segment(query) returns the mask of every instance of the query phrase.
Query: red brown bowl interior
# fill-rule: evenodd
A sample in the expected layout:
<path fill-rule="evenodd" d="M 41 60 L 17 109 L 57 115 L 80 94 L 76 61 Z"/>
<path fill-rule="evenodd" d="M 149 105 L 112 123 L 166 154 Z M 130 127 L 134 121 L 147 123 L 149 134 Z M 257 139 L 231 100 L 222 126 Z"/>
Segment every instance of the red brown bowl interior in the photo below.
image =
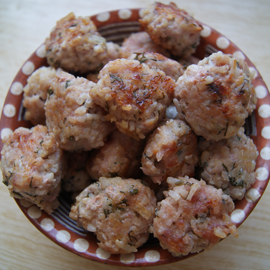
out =
<path fill-rule="evenodd" d="M 68 217 L 70 206 L 63 196 L 60 196 L 60 207 L 50 216 L 39 208 L 25 201 L 16 199 L 17 204 L 25 215 L 32 223 L 39 230 L 53 241 L 64 248 L 83 257 L 109 264 L 136 266 L 145 266 L 165 264 L 185 259 L 195 254 L 176 258 L 172 256 L 169 252 L 162 249 L 157 240 L 152 237 L 149 240 L 138 252 L 125 255 L 112 255 L 104 251 L 98 247 L 94 234 L 88 233 L 83 229 L 76 226 L 76 222 Z M 268 90 L 262 78 L 256 68 L 253 64 L 238 47 L 225 37 L 210 27 L 202 23 L 204 29 L 201 35 L 201 41 L 195 56 L 201 59 L 217 51 L 222 51 L 244 59 L 247 63 L 251 70 L 255 75 L 253 82 L 258 99 L 256 112 L 247 121 L 246 126 L 246 130 L 256 145 L 260 154 L 257 160 L 257 164 L 256 168 L 257 176 L 256 181 L 243 199 L 235 202 L 235 209 L 231 214 L 232 221 L 238 226 L 247 218 L 258 202 L 264 191 L 269 181 L 270 153 L 270 98 Z M 0 125 L 0 133 L 2 138 L 13 131 L 20 126 L 31 127 L 31 124 L 23 119 L 24 111 L 22 104 L 23 95 L 22 90 L 32 72 L 42 66 L 48 65 L 45 58 L 45 47 L 43 43 L 28 59 L 20 69 L 12 83 L 5 101 L 2 113 Z M 140 31 L 140 25 L 138 22 L 140 15 L 140 9 L 126 9 L 107 12 L 91 16 L 99 31 L 108 41 L 112 41 L 120 44 L 124 38 L 128 36 L 132 33 Z M 0 141 L 0 149 L 2 149 L 2 141 Z"/>

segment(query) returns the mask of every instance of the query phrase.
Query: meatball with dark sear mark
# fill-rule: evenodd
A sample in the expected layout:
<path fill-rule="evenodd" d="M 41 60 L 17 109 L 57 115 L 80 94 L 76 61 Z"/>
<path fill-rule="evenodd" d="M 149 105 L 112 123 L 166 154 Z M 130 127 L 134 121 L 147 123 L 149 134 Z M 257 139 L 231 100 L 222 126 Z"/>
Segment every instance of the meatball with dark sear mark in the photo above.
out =
<path fill-rule="evenodd" d="M 143 27 L 145 31 L 149 34 L 152 40 L 158 45 L 170 51 L 174 55 L 180 57 L 187 57 L 194 53 L 198 45 L 199 45 L 200 33 L 203 28 L 197 21 L 184 10 L 177 7 L 176 4 L 171 2 L 169 5 L 164 4 L 157 2 L 142 10 L 142 17 L 139 21 Z"/>
<path fill-rule="evenodd" d="M 195 151 L 197 144 L 197 138 L 188 125 L 183 121 L 170 119 L 158 127 L 149 137 L 146 142 L 142 157 L 142 171 L 147 175 L 151 177 L 153 182 L 156 183 L 161 184 L 161 182 L 166 180 L 168 176 L 184 176 L 186 175 L 193 176 L 198 157 Z"/>
<path fill-rule="evenodd" d="M 222 239 L 226 238 L 230 234 L 238 238 L 236 226 L 232 223 L 229 214 L 234 210 L 234 204 L 231 198 L 227 195 L 223 193 L 221 189 L 217 189 L 212 186 L 208 185 L 202 180 L 199 181 L 192 178 L 184 177 L 173 178 L 169 177 L 167 181 L 169 185 L 169 190 L 164 192 L 166 198 L 158 203 L 156 214 L 150 231 L 154 233 L 154 236 L 158 238 L 163 249 L 167 249 L 173 256 L 180 256 L 199 252 L 218 243 Z"/>
<path fill-rule="evenodd" d="M 120 48 L 120 58 L 127 58 L 134 53 L 152 52 L 156 52 L 163 55 L 167 57 L 170 57 L 170 53 L 166 50 L 154 43 L 152 39 L 150 37 L 148 33 L 144 32 L 137 32 L 139 33 L 134 33 L 129 36 L 129 37 L 125 39 Z"/>
<path fill-rule="evenodd" d="M 141 156 L 143 149 L 143 141 L 137 141 L 130 137 L 124 134 L 117 130 L 115 130 L 110 136 L 106 142 L 105 142 L 104 146 L 92 152 L 92 153 L 88 160 L 87 165 L 87 170 L 90 175 L 92 179 L 97 180 L 101 177 L 114 177 L 118 176 L 126 178 L 132 177 L 135 178 L 140 177 L 141 173 L 140 167 L 141 163 Z"/>
<path fill-rule="evenodd" d="M 64 176 L 66 167 L 64 155 L 57 142 L 53 134 L 48 132 L 47 128 L 44 126 L 38 125 L 31 129 L 21 127 L 17 129 L 10 136 L 3 138 L 3 148 L 1 153 L 2 157 L 1 162 L 1 166 L 3 177 L 3 183 L 8 187 L 11 196 L 20 199 L 24 199 L 36 205 L 49 214 L 56 209 L 59 205 L 57 198 L 59 194 L 61 186 L 61 178 Z"/>
<path fill-rule="evenodd" d="M 46 123 L 49 131 L 54 133 L 58 141 L 61 148 L 68 151 L 89 151 L 93 148 L 98 148 L 104 145 L 104 142 L 107 138 L 114 128 L 112 124 L 104 119 L 105 112 L 102 108 L 93 103 L 93 101 L 89 95 L 89 92 L 96 84 L 84 78 L 76 77 L 63 71 L 55 76 L 51 85 L 45 105 Z"/>
<path fill-rule="evenodd" d="M 249 69 L 246 63 L 242 61 L 240 62 L 230 55 L 225 54 L 218 52 L 202 60 L 196 65 L 190 65 L 185 72 L 184 75 L 179 78 L 175 92 L 175 97 L 174 102 L 178 110 L 185 115 L 185 119 L 192 128 L 196 135 L 201 136 L 208 140 L 213 140 L 217 141 L 222 139 L 229 138 L 237 133 L 240 128 L 244 123 L 248 115 L 248 107 L 253 87 L 250 76 Z"/>
<path fill-rule="evenodd" d="M 91 21 L 90 17 L 76 17 L 73 12 L 68 15 L 57 22 L 49 37 L 45 41 L 47 62 L 54 67 L 60 67 L 67 71 L 83 74 L 99 70 L 108 60 L 106 41 L 97 31 L 95 24 Z"/>
<path fill-rule="evenodd" d="M 137 60 L 141 63 L 144 63 L 150 67 L 152 69 L 156 69 L 164 71 L 167 76 L 169 76 L 176 81 L 177 81 L 180 76 L 183 75 L 184 71 L 183 66 L 178 62 L 174 60 L 168 58 L 158 53 L 152 52 L 145 52 L 141 53 L 136 53 L 127 58 L 133 60 Z"/>
<path fill-rule="evenodd" d="M 99 72 L 99 81 L 90 93 L 95 103 L 108 112 L 106 119 L 114 123 L 121 132 L 138 140 L 144 139 L 146 135 L 150 133 L 157 126 L 159 121 L 164 117 L 167 106 L 171 103 L 175 87 L 175 82 L 161 70 L 151 69 L 147 65 L 136 60 L 118 59 L 109 63 Z"/>
<path fill-rule="evenodd" d="M 198 146 L 200 153 L 201 151 L 200 160 L 200 164 L 201 172 L 200 177 L 209 184 L 222 189 L 225 193 L 231 196 L 234 200 L 236 199 L 241 200 L 247 191 L 255 181 L 255 172 L 256 160 L 258 156 L 258 151 L 253 141 L 244 134 L 244 130 L 242 127 L 236 135 L 227 140 L 222 140 L 217 142 L 213 141 L 203 141 Z"/>
<path fill-rule="evenodd" d="M 98 182 L 93 183 L 82 192 L 76 199 L 76 204 L 71 208 L 70 217 L 75 220 L 87 230 L 96 234 L 98 241 L 98 245 L 103 249 L 113 254 L 124 254 L 134 252 L 147 241 L 149 234 L 149 227 L 153 221 L 156 204 L 156 199 L 150 188 L 146 186 L 138 180 L 132 179 L 123 179 L 119 177 L 111 178 L 107 178 L 101 177 Z"/>

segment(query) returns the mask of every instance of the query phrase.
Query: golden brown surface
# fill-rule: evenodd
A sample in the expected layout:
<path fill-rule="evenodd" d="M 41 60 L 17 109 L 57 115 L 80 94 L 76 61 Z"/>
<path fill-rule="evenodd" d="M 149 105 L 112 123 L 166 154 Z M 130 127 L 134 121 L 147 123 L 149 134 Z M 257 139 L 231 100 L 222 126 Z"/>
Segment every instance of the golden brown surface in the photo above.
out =
<path fill-rule="evenodd" d="M 41 1 L 37 4 L 32 0 L 15 1 L 1 0 L 0 5 L 0 19 L 1 25 L 0 38 L 1 42 L 0 57 L 0 103 L 2 108 L 6 94 L 11 83 L 19 68 L 30 55 L 44 40 L 57 20 L 72 11 L 79 16 L 83 16 L 117 8 L 130 8 L 145 7 L 153 2 L 149 0 L 132 0 L 128 1 L 120 0 L 112 1 L 106 0 L 97 2 L 78 0 Z M 64 250 L 40 233 L 28 220 L 19 209 L 4 185 L 0 183 L 0 225 L 0 269 L 5 269 L 19 270 L 23 269 L 56 270 L 69 269 L 92 270 L 96 269 L 107 270 L 117 270 L 119 267 L 93 262 Z M 178 6 L 187 10 L 197 19 L 211 26 L 232 40 L 250 59 L 257 67 L 269 88 L 270 86 L 269 66 L 270 22 L 270 0 L 255 1 L 251 0 L 242 1 L 228 0 L 205 0 L 181 1 L 174 1 Z M 270 227 L 270 187 L 268 187 L 262 198 L 250 216 L 239 228 L 239 238 L 235 239 L 231 236 L 220 243 L 213 249 L 186 260 L 164 266 L 150 267 L 141 267 L 140 270 L 194 270 L 199 266 L 200 270 L 222 270 L 226 269 L 249 270 L 259 269 L 264 270 L 269 269 L 270 261 Z M 132 269 L 129 267 L 121 267 L 122 270 Z"/>

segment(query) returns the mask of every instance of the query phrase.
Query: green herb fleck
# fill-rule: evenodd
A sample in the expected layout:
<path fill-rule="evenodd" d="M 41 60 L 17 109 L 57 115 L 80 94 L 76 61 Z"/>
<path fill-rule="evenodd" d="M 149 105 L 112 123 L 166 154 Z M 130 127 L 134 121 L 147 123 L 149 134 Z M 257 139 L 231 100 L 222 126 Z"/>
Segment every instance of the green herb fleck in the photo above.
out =
<path fill-rule="evenodd" d="M 137 242 L 138 241 L 135 237 L 131 235 L 132 231 L 131 230 L 128 234 L 129 240 L 132 242 L 136 241 Z"/>
<path fill-rule="evenodd" d="M 53 93 L 53 91 L 50 87 L 47 92 L 49 96 L 50 97 Z"/>
<path fill-rule="evenodd" d="M 136 188 L 134 188 L 130 191 L 130 195 L 134 195 L 138 193 L 140 191 Z"/>
<path fill-rule="evenodd" d="M 112 79 L 111 83 L 115 83 L 113 82 L 117 81 L 121 83 L 123 83 L 123 80 L 117 76 L 112 74 L 110 74 L 110 78 Z"/>
<path fill-rule="evenodd" d="M 73 141 L 74 140 L 74 136 L 71 136 L 70 135 L 69 140 Z"/>
<path fill-rule="evenodd" d="M 71 80 L 67 80 L 65 84 L 65 89 L 68 88 L 69 85 L 68 85 L 70 81 Z"/>

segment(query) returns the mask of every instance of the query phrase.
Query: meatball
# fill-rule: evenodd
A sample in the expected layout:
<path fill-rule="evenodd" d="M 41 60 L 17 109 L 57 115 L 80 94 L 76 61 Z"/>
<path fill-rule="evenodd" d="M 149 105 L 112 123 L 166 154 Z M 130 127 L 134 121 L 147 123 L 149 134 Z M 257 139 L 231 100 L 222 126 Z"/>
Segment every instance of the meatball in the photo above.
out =
<path fill-rule="evenodd" d="M 208 140 L 213 140 L 217 141 L 222 139 L 229 138 L 237 133 L 239 129 L 244 123 L 248 113 L 247 109 L 253 87 L 250 79 L 248 65 L 244 62 L 239 62 L 230 55 L 223 54 L 222 52 L 218 52 L 202 60 L 196 65 L 192 65 L 188 67 L 183 76 L 179 78 L 175 92 L 175 97 L 174 101 L 178 109 L 180 109 L 185 116 L 185 120 L 189 123 L 195 133 L 203 137 Z"/>
<path fill-rule="evenodd" d="M 176 176 L 180 175 L 182 176 L 186 175 L 193 176 L 197 159 L 195 152 L 197 145 L 197 138 L 188 125 L 183 121 L 170 119 L 158 127 L 148 138 L 142 156 L 142 169 L 145 174 L 151 177 L 153 182 L 160 184 L 169 176 Z"/>
<path fill-rule="evenodd" d="M 183 75 L 184 71 L 183 66 L 178 62 L 174 60 L 168 58 L 158 53 L 152 52 L 145 52 L 141 53 L 136 53 L 131 55 L 128 59 L 134 60 L 138 60 L 140 63 L 144 63 L 148 65 L 150 68 L 164 71 L 167 76 L 169 76 L 176 81 L 177 81 L 180 76 Z"/>
<path fill-rule="evenodd" d="M 162 248 L 167 249 L 174 256 L 179 256 L 199 252 L 218 243 L 222 239 L 231 234 L 237 237 L 238 235 L 235 225 L 232 223 L 228 214 L 234 209 L 234 204 L 231 198 L 227 195 L 223 193 L 221 189 L 217 189 L 212 186 L 207 185 L 203 180 L 199 181 L 192 178 L 185 177 L 173 178 L 169 177 L 167 181 L 169 184 L 170 189 L 164 193 L 167 198 L 159 202 L 151 230 L 159 240 Z"/>
<path fill-rule="evenodd" d="M 53 67 L 41 67 L 34 72 L 27 80 L 27 85 L 23 88 L 24 94 L 23 105 L 26 109 L 25 115 L 25 119 L 29 121 L 34 125 L 40 124 L 45 125 L 45 113 L 44 106 L 47 96 L 47 92 L 49 89 L 53 78 L 55 77 L 56 71 Z"/>
<path fill-rule="evenodd" d="M 153 42 L 148 33 L 144 32 L 139 32 L 137 33 L 132 34 L 127 38 L 125 39 L 121 47 L 120 48 L 120 57 L 123 58 L 127 58 L 134 53 L 152 52 L 156 52 L 168 57 L 170 56 L 170 53 L 164 49 Z"/>
<path fill-rule="evenodd" d="M 65 161 L 63 151 L 59 148 L 54 136 L 48 132 L 45 126 L 38 125 L 31 129 L 21 127 L 17 129 L 10 136 L 3 138 L 3 144 L 1 166 L 3 177 L 3 182 L 8 188 L 12 197 L 20 199 L 24 199 L 38 206 L 49 214 L 56 209 L 59 205 L 57 198 L 59 194 L 61 186 L 61 179 L 65 171 Z"/>
<path fill-rule="evenodd" d="M 87 230 L 95 233 L 99 241 L 98 245 L 105 250 L 113 254 L 123 254 L 132 252 L 136 252 L 138 247 L 142 246 L 147 240 L 149 236 L 149 227 L 153 221 L 156 204 L 156 199 L 152 191 L 138 180 L 132 179 L 123 179 L 119 177 L 111 178 L 101 177 L 99 181 L 92 184 L 88 187 L 76 198 L 76 202 L 71 210 L 70 217 L 75 220 Z"/>
<path fill-rule="evenodd" d="M 163 71 L 152 69 L 137 60 L 118 59 L 109 63 L 99 72 L 99 81 L 90 93 L 95 103 L 107 111 L 106 119 L 114 122 L 117 128 L 123 133 L 137 140 L 144 139 L 146 135 L 152 131 L 158 124 L 159 120 L 165 115 L 166 107 L 171 103 L 175 87 L 175 83 L 170 77 L 165 75 Z"/>
<path fill-rule="evenodd" d="M 236 135 L 227 140 L 222 140 L 217 142 L 213 141 L 204 141 L 199 144 L 199 150 L 201 153 L 200 158 L 201 178 L 211 185 L 213 185 L 218 188 L 222 188 L 224 192 L 232 197 L 232 199 L 237 199 L 241 200 L 247 191 L 255 181 L 255 172 L 256 160 L 258 156 L 258 151 L 252 140 L 244 134 L 244 130 L 242 127 Z"/>
<path fill-rule="evenodd" d="M 113 125 L 104 119 L 104 110 L 98 106 L 94 104 L 89 95 L 89 91 L 94 87 L 95 83 L 91 82 L 84 78 L 76 77 L 63 71 L 56 76 L 51 85 L 45 105 L 46 122 L 49 131 L 54 133 L 62 149 L 69 151 L 86 151 L 103 146 L 106 139 L 113 129 Z"/>
<path fill-rule="evenodd" d="M 71 13 L 57 22 L 55 27 L 51 32 L 49 37 L 45 41 L 47 62 L 52 66 L 56 67 L 60 67 L 69 72 L 76 72 L 81 74 L 88 73 L 91 71 L 95 71 L 104 65 L 107 61 L 107 53 L 106 40 L 97 31 L 95 24 L 91 21 L 90 17 L 77 17 L 77 19 L 73 13 Z"/>
<path fill-rule="evenodd" d="M 78 153 L 74 152 L 68 152 L 66 153 L 67 159 L 67 170 L 65 175 L 62 180 L 62 187 L 66 192 L 70 192 L 74 193 L 83 191 L 84 189 L 90 185 L 92 181 L 90 176 L 87 171 L 86 167 L 86 163 L 89 156 L 89 152 L 82 152 Z"/>
<path fill-rule="evenodd" d="M 139 21 L 145 30 L 150 36 L 153 41 L 158 45 L 170 51 L 174 55 L 183 57 L 187 57 L 194 53 L 198 45 L 199 45 L 200 33 L 203 28 L 197 21 L 184 10 L 178 8 L 175 3 L 171 3 L 168 5 L 157 2 L 144 9 L 142 13 L 142 17 Z"/>
<path fill-rule="evenodd" d="M 130 137 L 124 134 L 117 130 L 115 130 L 110 136 L 107 142 L 99 149 L 93 152 L 89 159 L 87 163 L 87 170 L 90 175 L 92 179 L 98 180 L 101 176 L 108 177 L 114 177 L 118 176 L 126 178 L 133 177 L 140 177 L 141 173 L 140 167 L 141 163 L 141 156 L 143 149 L 143 141 L 137 141 Z"/>

